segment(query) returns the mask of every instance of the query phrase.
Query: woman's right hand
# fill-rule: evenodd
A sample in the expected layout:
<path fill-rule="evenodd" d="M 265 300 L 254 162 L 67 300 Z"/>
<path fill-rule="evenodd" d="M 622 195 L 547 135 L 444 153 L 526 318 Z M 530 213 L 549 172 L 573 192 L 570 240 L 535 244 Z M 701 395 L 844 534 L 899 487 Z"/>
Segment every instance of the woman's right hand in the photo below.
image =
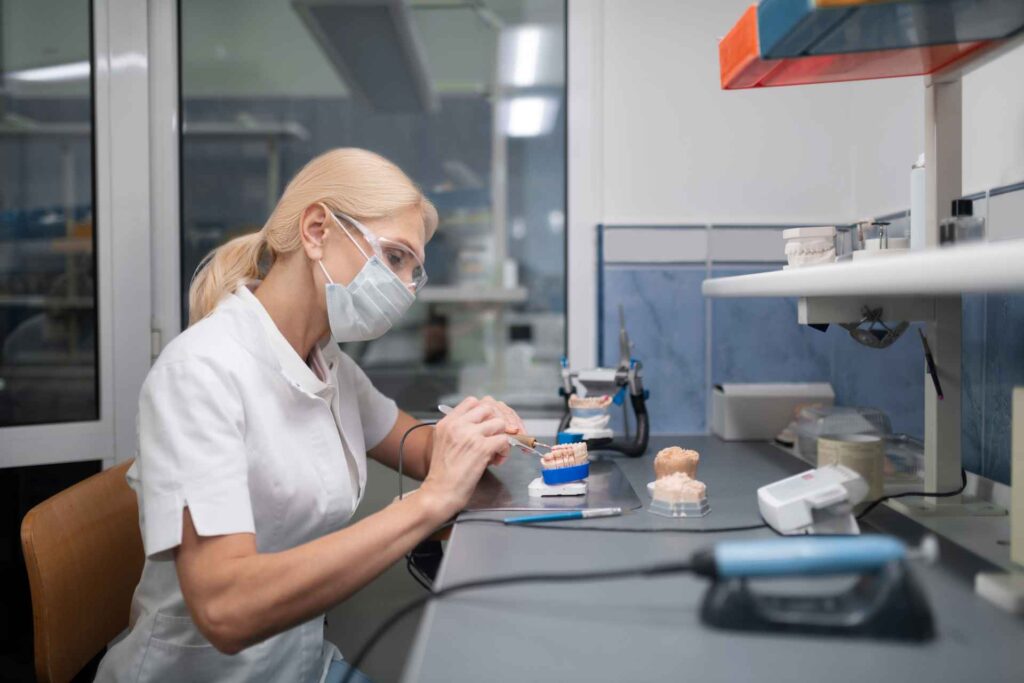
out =
<path fill-rule="evenodd" d="M 486 467 L 492 460 L 504 457 L 509 449 L 507 420 L 493 403 L 470 397 L 464 400 L 448 415 L 439 421 L 435 428 L 429 472 L 421 488 L 421 493 L 428 492 L 436 498 L 446 520 L 465 507 Z"/>

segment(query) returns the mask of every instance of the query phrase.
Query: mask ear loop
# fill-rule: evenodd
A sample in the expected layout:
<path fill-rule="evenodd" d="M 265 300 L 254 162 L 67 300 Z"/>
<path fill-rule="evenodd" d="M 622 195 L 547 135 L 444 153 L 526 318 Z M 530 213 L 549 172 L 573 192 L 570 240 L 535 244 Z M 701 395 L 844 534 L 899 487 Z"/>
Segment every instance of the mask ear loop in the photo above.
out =
<path fill-rule="evenodd" d="M 361 255 L 368 261 L 372 258 L 366 254 L 366 253 L 355 239 L 351 235 L 335 214 L 331 212 L 332 217 L 342 231 L 358 249 Z M 351 220 L 346 216 L 346 220 Z"/>
<path fill-rule="evenodd" d="M 321 258 L 318 263 L 329 284 L 335 284 L 333 280 L 327 271 L 323 263 Z"/>
<path fill-rule="evenodd" d="M 368 261 L 370 261 L 370 257 L 366 254 L 356 240 L 350 235 L 348 231 L 335 214 L 326 207 L 325 208 L 329 214 L 341 230 L 357 248 L 361 255 Z M 318 263 L 329 284 L 336 284 L 331 277 L 323 264 L 322 259 L 319 259 Z"/>

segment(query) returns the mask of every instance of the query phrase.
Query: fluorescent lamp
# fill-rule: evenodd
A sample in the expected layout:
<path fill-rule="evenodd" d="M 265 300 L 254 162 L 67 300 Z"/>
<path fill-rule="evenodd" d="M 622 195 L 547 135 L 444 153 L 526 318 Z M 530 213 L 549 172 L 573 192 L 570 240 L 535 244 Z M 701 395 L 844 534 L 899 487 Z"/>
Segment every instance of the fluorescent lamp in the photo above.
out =
<path fill-rule="evenodd" d="M 542 68 L 546 59 L 553 57 L 552 51 L 555 45 L 555 38 L 550 27 L 539 25 L 525 25 L 506 29 L 501 34 L 499 57 L 499 66 L 502 84 L 509 87 L 528 88 L 539 84 L 542 79 Z"/>
<path fill-rule="evenodd" d="M 541 40 L 541 28 L 534 26 L 528 26 L 515 31 L 513 40 L 514 48 L 512 85 L 523 87 L 535 85 L 539 78 L 539 71 Z"/>
<path fill-rule="evenodd" d="M 553 130 L 558 109 L 558 101 L 555 97 L 533 96 L 522 96 L 508 99 L 504 106 L 504 127 L 506 134 L 510 137 L 535 137 L 549 133 Z"/>
<path fill-rule="evenodd" d="M 5 74 L 6 78 L 21 82 L 58 82 L 88 79 L 91 71 L 91 64 L 86 60 L 69 63 L 11 71 Z"/>

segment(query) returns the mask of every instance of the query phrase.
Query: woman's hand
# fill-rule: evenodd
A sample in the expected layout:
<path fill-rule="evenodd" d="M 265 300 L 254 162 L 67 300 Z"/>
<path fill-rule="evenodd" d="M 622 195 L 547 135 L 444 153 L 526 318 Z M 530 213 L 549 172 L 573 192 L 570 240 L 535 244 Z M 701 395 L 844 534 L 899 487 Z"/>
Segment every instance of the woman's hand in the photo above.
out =
<path fill-rule="evenodd" d="M 505 405 L 490 399 L 481 400 L 471 397 L 464 400 L 447 416 L 438 422 L 435 428 L 429 473 L 420 490 L 420 494 L 426 493 L 436 498 L 445 519 L 455 514 L 465 506 L 488 464 L 502 461 L 509 451 L 508 435 L 521 429 L 521 420 L 505 406 L 511 416 L 500 407 Z M 510 422 L 512 416 L 519 424 Z"/>

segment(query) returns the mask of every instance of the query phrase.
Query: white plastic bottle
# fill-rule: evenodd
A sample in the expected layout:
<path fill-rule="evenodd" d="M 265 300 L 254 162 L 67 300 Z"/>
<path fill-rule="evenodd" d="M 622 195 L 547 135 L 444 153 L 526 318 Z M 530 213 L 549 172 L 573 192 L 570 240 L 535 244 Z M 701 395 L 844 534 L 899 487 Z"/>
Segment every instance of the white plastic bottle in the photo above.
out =
<path fill-rule="evenodd" d="M 910 241 L 909 246 L 911 250 L 925 249 L 927 243 L 926 230 L 926 190 L 925 157 L 922 153 L 912 167 L 910 175 Z"/>

